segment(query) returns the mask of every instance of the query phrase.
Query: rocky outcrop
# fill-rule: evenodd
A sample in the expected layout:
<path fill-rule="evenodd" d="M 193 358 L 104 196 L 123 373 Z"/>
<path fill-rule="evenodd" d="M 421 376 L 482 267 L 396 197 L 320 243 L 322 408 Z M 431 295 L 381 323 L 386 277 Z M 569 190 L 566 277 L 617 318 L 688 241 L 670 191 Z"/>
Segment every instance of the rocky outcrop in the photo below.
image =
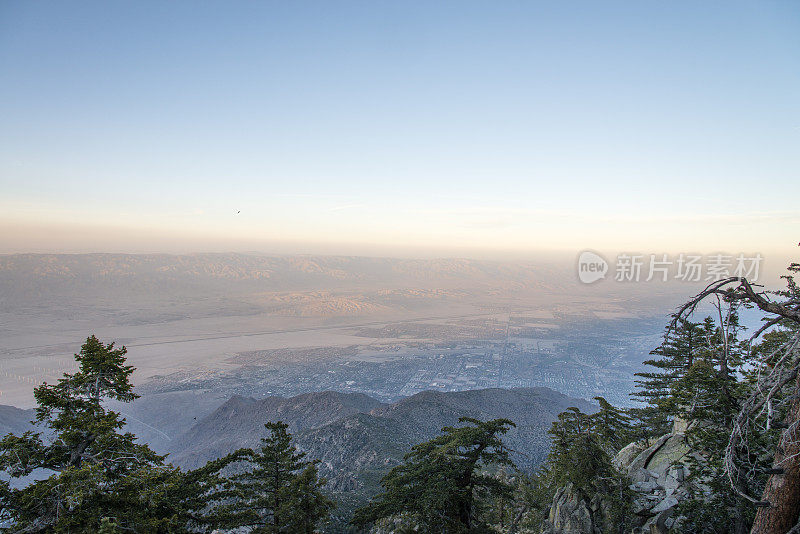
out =
<path fill-rule="evenodd" d="M 635 515 L 632 534 L 666 534 L 676 521 L 674 507 L 687 496 L 686 480 L 689 473 L 687 461 L 690 450 L 683 432 L 674 432 L 661 437 L 650 445 L 640 442 L 631 443 L 620 451 L 613 460 L 615 467 L 628 476 L 631 482 L 630 488 L 634 494 L 632 510 Z M 547 523 L 541 534 L 599 534 L 603 532 L 608 507 L 603 496 L 599 494 L 588 497 L 580 495 L 569 484 L 556 492 L 549 513 Z"/>
<path fill-rule="evenodd" d="M 661 437 L 649 447 L 640 452 L 627 466 L 619 461 L 619 465 L 632 481 L 630 489 L 634 491 L 636 496 L 633 503 L 633 509 L 642 524 L 634 530 L 634 534 L 665 534 L 674 522 L 674 508 L 687 494 L 685 481 L 689 470 L 685 462 L 690 451 L 684 433 L 673 433 Z M 621 460 L 618 454 L 617 461 Z"/>
<path fill-rule="evenodd" d="M 542 534 L 578 533 L 585 534 L 602 534 L 600 522 L 596 516 L 601 510 L 600 497 L 588 501 L 574 489 L 571 483 L 557 490 L 554 496 L 548 517 L 548 521 Z"/>

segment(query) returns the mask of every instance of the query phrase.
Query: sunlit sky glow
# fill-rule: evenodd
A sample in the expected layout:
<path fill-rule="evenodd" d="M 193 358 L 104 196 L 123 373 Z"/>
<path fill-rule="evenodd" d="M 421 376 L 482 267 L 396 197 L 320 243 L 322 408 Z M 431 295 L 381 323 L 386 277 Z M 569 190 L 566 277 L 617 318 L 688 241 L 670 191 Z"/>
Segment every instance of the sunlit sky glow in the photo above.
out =
<path fill-rule="evenodd" d="M 456 2 L 127 2 L 3 2 L 0 6 L 0 251 L 87 251 L 290 250 L 298 252 L 500 251 L 517 253 L 591 248 L 644 251 L 794 251 L 800 238 L 800 10 L 794 2 Z"/>

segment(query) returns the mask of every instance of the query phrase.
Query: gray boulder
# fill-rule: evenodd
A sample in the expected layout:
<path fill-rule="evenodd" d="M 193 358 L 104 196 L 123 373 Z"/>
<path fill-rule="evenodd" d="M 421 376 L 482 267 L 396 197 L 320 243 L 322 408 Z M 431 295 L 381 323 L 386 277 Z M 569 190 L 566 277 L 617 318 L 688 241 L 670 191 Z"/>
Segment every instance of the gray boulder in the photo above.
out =
<path fill-rule="evenodd" d="M 674 507 L 687 495 L 686 479 L 689 474 L 687 464 L 688 456 L 691 452 L 683 432 L 678 431 L 662 436 L 650 444 L 639 442 L 631 443 L 620 451 L 613 460 L 615 467 L 627 475 L 631 481 L 630 489 L 635 493 L 632 508 L 637 519 L 632 534 L 666 534 L 676 520 Z M 608 516 L 608 507 L 603 495 L 582 496 L 575 491 L 572 484 L 567 484 L 555 493 L 543 534 L 600 534 L 605 520 Z M 684 430 L 687 424 L 675 424 L 675 429 Z"/>
<path fill-rule="evenodd" d="M 548 523 L 543 534 L 596 534 L 596 530 L 589 504 L 573 490 L 573 485 L 569 483 L 557 491 L 553 499 L 548 518 Z"/>

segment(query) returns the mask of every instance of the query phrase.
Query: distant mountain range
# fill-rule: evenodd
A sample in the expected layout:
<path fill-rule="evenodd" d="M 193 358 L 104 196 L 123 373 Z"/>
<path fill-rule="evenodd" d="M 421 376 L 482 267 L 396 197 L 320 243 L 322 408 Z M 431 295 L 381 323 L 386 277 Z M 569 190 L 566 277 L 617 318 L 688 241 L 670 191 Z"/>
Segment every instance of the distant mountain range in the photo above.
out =
<path fill-rule="evenodd" d="M 128 325 L 163 323 L 180 319 L 265 314 L 288 317 L 373 317 L 377 315 L 407 314 L 453 302 L 477 304 L 523 295 L 529 298 L 560 294 L 577 284 L 568 269 L 529 262 L 499 262 L 464 259 L 421 260 L 338 256 L 276 256 L 249 254 L 205 254 L 183 255 L 151 254 L 20 254 L 0 255 L 0 304 L 15 316 L 73 319 L 89 316 L 96 317 L 93 323 Z"/>
<path fill-rule="evenodd" d="M 474 283 L 504 281 L 536 287 L 547 277 L 548 282 L 573 280 L 564 270 L 528 262 L 500 262 L 465 259 L 409 259 L 342 256 L 277 256 L 233 253 L 176 255 L 160 254 L 16 254 L 0 255 L 0 284 L 9 292 L 25 291 L 48 283 L 49 288 L 74 291 L 101 286 L 111 289 L 129 286 L 138 290 L 165 284 L 172 290 L 200 285 L 230 288 L 234 283 L 248 288 L 283 291 L 337 288 L 379 284 L 383 287 L 406 287 L 411 280 L 424 287 L 426 282 L 441 285 L 444 281 L 458 284 L 467 281 Z M 15 282 L 13 287 L 4 282 Z"/>

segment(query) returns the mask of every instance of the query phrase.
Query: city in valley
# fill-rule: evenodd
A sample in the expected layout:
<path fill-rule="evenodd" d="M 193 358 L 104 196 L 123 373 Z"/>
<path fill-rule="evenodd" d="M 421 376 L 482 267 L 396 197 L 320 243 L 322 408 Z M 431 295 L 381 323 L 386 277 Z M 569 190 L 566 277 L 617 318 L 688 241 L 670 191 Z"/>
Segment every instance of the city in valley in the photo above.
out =
<path fill-rule="evenodd" d="M 387 402 L 425 390 L 452 391 L 473 389 L 545 386 L 585 400 L 600 395 L 620 405 L 628 405 L 635 373 L 658 342 L 670 307 L 677 302 L 670 286 L 616 284 L 617 294 L 598 294 L 576 280 L 573 272 L 544 264 L 466 260 L 408 260 L 347 257 L 231 255 L 13 255 L 0 258 L 0 275 L 4 282 L 3 335 L 0 341 L 0 400 L 26 408 L 33 404 L 32 389 L 75 369 L 72 355 L 89 333 L 126 347 L 139 394 L 202 389 L 222 399 L 235 395 L 258 397 L 328 390 L 362 392 Z M 678 284 L 687 294 L 693 286 Z"/>
<path fill-rule="evenodd" d="M 574 397 L 590 399 L 600 395 L 620 405 L 630 405 L 628 394 L 633 390 L 633 373 L 640 370 L 642 360 L 657 343 L 661 326 L 656 319 L 598 319 L 592 316 L 551 318 L 546 324 L 541 318 L 510 315 L 444 322 L 410 322 L 350 329 L 351 335 L 365 338 L 365 343 L 346 346 L 321 346 L 302 348 L 243 351 L 225 361 L 229 366 L 202 371 L 186 370 L 152 377 L 142 389 L 145 393 L 194 389 L 215 391 L 227 397 L 234 395 L 253 397 L 272 395 L 291 396 L 306 392 L 330 390 L 363 393 L 389 403 L 425 390 L 446 391 L 545 386 Z M 455 328 L 462 332 L 456 339 L 441 339 L 442 333 Z"/>

